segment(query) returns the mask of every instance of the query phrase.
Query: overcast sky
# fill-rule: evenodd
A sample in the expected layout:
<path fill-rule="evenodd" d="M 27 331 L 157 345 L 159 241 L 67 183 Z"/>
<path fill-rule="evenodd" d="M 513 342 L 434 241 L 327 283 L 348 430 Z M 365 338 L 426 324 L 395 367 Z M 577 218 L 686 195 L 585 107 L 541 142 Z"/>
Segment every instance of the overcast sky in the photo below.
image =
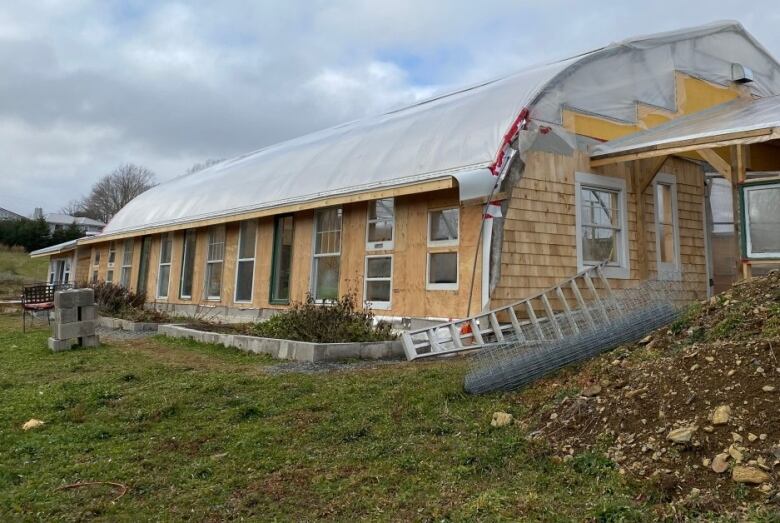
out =
<path fill-rule="evenodd" d="M 492 77 L 536 63 L 560 58 L 631 36 L 702 24 L 721 19 L 738 19 L 776 56 L 780 56 L 780 8 L 776 0 L 743 2 L 720 0 L 702 2 L 655 0 L 651 2 L 608 1 L 410 0 L 295 0 L 192 2 L 85 0 L 1 0 L 0 5 L 0 206 L 27 215 L 37 206 L 52 212 L 88 191 L 92 183 L 121 163 L 132 162 L 151 168 L 162 181 L 183 173 L 190 165 L 211 158 L 226 158 L 304 133 L 402 105 L 450 87 Z"/>

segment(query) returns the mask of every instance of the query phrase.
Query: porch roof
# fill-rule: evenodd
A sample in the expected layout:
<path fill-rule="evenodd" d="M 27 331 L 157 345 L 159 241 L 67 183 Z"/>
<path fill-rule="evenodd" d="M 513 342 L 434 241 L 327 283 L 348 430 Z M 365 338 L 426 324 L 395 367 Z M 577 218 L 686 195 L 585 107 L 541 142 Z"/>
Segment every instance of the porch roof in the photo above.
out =
<path fill-rule="evenodd" d="M 591 147 L 591 165 L 595 166 L 698 150 L 709 149 L 731 145 L 763 142 L 780 138 L 780 95 L 757 99 L 739 99 L 690 115 L 676 119 L 651 129 Z"/>
<path fill-rule="evenodd" d="M 76 249 L 78 240 L 73 239 L 62 243 L 57 244 L 33 251 L 29 255 L 34 258 L 37 257 L 49 256 L 63 253 L 71 251 Z"/>

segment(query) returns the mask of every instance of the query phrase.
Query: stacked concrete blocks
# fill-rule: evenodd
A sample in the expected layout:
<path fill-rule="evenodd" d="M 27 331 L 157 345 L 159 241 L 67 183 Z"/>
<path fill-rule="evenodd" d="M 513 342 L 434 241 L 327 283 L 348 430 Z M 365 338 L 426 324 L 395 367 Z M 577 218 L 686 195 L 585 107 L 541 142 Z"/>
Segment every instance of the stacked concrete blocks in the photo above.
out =
<path fill-rule="evenodd" d="M 72 348 L 75 339 L 80 347 L 94 347 L 99 345 L 99 340 L 95 332 L 97 325 L 97 311 L 94 299 L 94 291 L 90 289 L 70 289 L 56 292 L 54 297 L 55 313 L 55 320 L 52 326 L 52 335 L 48 340 L 49 348 L 54 352 L 64 351 Z"/>

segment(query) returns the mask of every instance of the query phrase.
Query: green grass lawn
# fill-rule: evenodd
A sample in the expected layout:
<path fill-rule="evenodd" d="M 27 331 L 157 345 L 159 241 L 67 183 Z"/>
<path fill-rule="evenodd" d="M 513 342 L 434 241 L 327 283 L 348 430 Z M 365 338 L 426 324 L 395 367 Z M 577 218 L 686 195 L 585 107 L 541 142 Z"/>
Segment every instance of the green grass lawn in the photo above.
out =
<path fill-rule="evenodd" d="M 17 249 L 10 249 L 4 246 L 0 245 L 0 298 L 21 294 L 21 288 L 24 283 L 28 283 L 46 280 L 48 265 L 48 259 L 44 258 L 30 258 L 29 254 Z"/>
<path fill-rule="evenodd" d="M 650 507 L 637 500 L 642 487 L 625 483 L 607 460 L 590 454 L 565 463 L 552 458 L 543 443 L 532 443 L 518 424 L 497 429 L 490 427 L 491 414 L 498 409 L 521 415 L 532 400 L 528 393 L 473 397 L 462 393 L 463 360 L 391 365 L 320 374 L 268 374 L 273 360 L 220 347 L 156 338 L 54 354 L 47 350 L 44 328 L 22 335 L 18 316 L 0 315 L 0 520 L 218 520 L 243 518 L 266 520 L 401 520 L 405 521 L 478 520 L 633 520 L 651 516 Z M 81 481 L 110 481 L 127 485 L 128 493 L 113 503 L 118 491 L 104 485 L 57 491 L 60 486 Z M 46 426 L 25 432 L 20 426 L 31 417 L 43 420 Z"/>

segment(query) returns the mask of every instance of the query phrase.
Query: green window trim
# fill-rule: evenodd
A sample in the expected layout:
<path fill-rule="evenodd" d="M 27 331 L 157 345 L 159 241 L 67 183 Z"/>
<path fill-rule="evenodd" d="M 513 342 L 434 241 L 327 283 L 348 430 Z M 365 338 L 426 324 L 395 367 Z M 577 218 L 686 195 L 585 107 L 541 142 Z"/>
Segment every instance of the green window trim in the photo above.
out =
<path fill-rule="evenodd" d="M 772 178 L 753 182 L 747 181 L 738 185 L 739 197 L 739 209 L 734 211 L 735 216 L 739 216 L 740 242 L 740 252 L 743 260 L 748 260 L 756 263 L 778 261 L 780 258 L 754 257 L 749 256 L 747 250 L 747 233 L 748 211 L 746 204 L 746 198 L 745 193 L 746 189 L 768 185 L 775 185 L 780 184 L 780 178 Z"/>

